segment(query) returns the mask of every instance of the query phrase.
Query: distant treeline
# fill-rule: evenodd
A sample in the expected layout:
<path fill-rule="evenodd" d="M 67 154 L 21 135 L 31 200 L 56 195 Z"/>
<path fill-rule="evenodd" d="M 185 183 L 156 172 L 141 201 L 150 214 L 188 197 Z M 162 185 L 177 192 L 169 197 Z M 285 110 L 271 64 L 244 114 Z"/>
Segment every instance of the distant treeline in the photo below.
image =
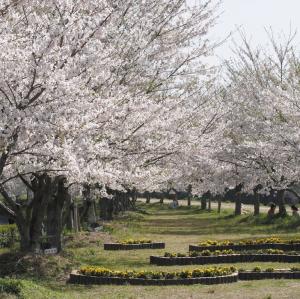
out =
<path fill-rule="evenodd" d="M 148 198 L 148 197 L 156 199 L 174 199 L 177 194 L 177 199 L 187 199 L 189 195 L 190 194 L 186 191 L 175 191 L 175 189 L 173 193 L 160 191 L 150 192 L 147 191 L 142 193 L 138 193 L 138 197 L 141 198 Z M 228 201 L 235 202 L 237 195 L 234 189 L 230 189 L 222 195 L 218 195 L 221 196 L 222 201 Z M 267 204 L 271 202 L 272 202 L 276 203 L 276 196 L 275 194 L 271 194 L 267 195 L 262 194 L 260 197 L 260 202 L 263 204 Z M 241 194 L 241 199 L 243 204 L 253 204 L 253 203 L 255 199 L 254 194 L 250 194 L 245 192 Z M 207 195 L 209 194 L 205 193 L 206 200 L 210 196 L 211 200 L 217 200 L 218 196 L 214 195 Z M 200 200 L 202 196 L 202 195 L 197 196 L 196 194 L 193 198 L 195 200 Z"/>

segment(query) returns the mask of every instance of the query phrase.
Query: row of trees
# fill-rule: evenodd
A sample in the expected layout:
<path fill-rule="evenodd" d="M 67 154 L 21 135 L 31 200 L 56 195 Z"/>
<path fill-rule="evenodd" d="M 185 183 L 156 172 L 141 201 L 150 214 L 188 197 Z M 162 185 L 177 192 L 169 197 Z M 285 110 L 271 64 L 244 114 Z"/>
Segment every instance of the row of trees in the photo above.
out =
<path fill-rule="evenodd" d="M 216 19 L 217 5 L 213 0 L 200 1 L 194 6 L 189 5 L 183 0 L 119 1 L 103 0 L 72 1 L 0 0 L 0 7 L 0 190 L 4 207 L 14 215 L 20 234 L 22 251 L 35 251 L 39 249 L 43 227 L 55 239 L 54 244 L 59 248 L 61 232 L 71 211 L 77 228 L 80 218 L 88 218 L 86 207 L 78 214 L 74 209 L 74 197 L 82 196 L 86 206 L 94 206 L 91 194 L 97 189 L 103 218 L 110 218 L 114 210 L 128 209 L 134 201 L 133 190 L 152 191 L 172 186 L 185 191 L 187 185 L 194 187 L 188 192 L 196 194 L 224 192 L 225 188 L 230 186 L 257 193 L 276 190 L 279 198 L 292 182 L 299 180 L 299 133 L 299 60 L 292 46 L 293 35 L 289 37 L 284 45 L 276 44 L 274 37 L 270 38 L 275 55 L 266 51 L 252 50 L 245 38 L 243 47 L 237 49 L 236 58 L 226 64 L 227 76 L 219 80 L 217 69 L 208 64 L 208 58 L 217 44 L 210 42 L 207 36 Z M 29 196 L 20 196 L 25 187 Z M 78 193 L 69 192 L 76 185 Z M 284 213 L 283 203 L 280 210 Z"/>
<path fill-rule="evenodd" d="M 2 200 L 8 211 L 12 211 L 21 236 L 21 249 L 25 251 L 35 251 L 39 249 L 43 227 L 48 235 L 55 236 L 54 244 L 59 248 L 60 236 L 64 223 L 64 213 L 71 210 L 70 187 L 78 185 L 85 202 L 90 205 L 90 190 L 96 186 L 101 200 L 103 217 L 109 218 L 112 210 L 110 198 L 117 204 L 117 194 L 128 194 L 128 190 L 154 190 L 172 178 L 175 165 L 168 167 L 166 158 L 183 153 L 190 147 L 208 144 L 204 139 L 202 144 L 196 131 L 203 130 L 213 121 L 213 101 L 208 96 L 212 87 L 213 70 L 207 66 L 205 60 L 215 46 L 207 40 L 207 32 L 214 23 L 216 5 L 210 0 L 191 7 L 182 0 L 121 1 L 99 0 L 77 1 L 2 0 L 0 4 L 0 33 L 1 37 L 0 52 L 0 189 Z M 73 211 L 75 222 L 87 213 L 85 207 L 80 215 Z M 28 196 L 24 197 L 20 190 L 28 189 Z M 192 127 L 194 136 L 189 132 Z"/>

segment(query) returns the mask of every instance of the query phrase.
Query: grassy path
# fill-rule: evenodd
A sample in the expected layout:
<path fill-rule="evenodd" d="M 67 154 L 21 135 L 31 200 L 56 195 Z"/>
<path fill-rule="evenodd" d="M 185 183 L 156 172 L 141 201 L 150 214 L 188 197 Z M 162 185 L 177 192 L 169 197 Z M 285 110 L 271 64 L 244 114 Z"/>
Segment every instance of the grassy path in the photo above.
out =
<path fill-rule="evenodd" d="M 197 206 L 187 207 L 182 206 L 175 210 L 171 209 L 166 205 L 155 203 L 148 205 L 139 202 L 139 212 L 131 212 L 110 223 L 105 223 L 105 233 L 83 233 L 67 243 L 64 256 L 71 264 L 70 268 L 76 268 L 80 265 L 97 265 L 120 270 L 129 269 L 162 270 L 188 268 L 196 268 L 202 266 L 184 266 L 158 267 L 149 265 L 149 256 L 155 254 L 162 254 L 166 251 L 179 252 L 187 252 L 189 244 L 195 243 L 205 239 L 240 239 L 254 237 L 276 236 L 300 238 L 299 222 L 290 217 L 284 220 L 278 219 L 271 222 L 264 216 L 256 218 L 248 214 L 233 218 L 231 209 L 225 210 L 219 215 L 213 211 L 211 213 L 200 211 Z M 205 286 L 201 285 L 187 286 L 157 287 L 145 286 L 81 286 L 65 285 L 64 281 L 58 281 L 54 276 L 35 280 L 35 291 L 27 278 L 25 285 L 29 284 L 26 298 L 30 299 L 49 298 L 113 298 L 153 298 L 157 299 L 164 298 L 212 298 L 237 299 L 265 298 L 280 299 L 284 298 L 295 299 L 300 299 L 300 281 L 284 280 L 271 280 L 243 282 L 227 285 Z M 102 250 L 104 241 L 111 241 L 128 238 L 148 238 L 154 241 L 165 241 L 168 247 L 164 250 L 107 251 Z M 270 263 L 261 263 L 262 268 L 272 267 L 277 268 L 287 268 L 300 265 L 292 264 Z M 251 269 L 260 263 L 234 264 L 239 268 Z M 52 263 L 57 266 L 57 259 L 53 258 Z"/>

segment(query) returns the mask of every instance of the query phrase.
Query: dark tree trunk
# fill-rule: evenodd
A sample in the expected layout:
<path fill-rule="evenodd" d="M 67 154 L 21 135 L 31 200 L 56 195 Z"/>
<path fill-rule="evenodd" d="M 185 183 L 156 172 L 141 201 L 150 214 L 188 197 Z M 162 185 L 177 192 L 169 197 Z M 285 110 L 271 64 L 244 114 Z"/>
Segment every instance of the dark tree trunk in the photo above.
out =
<path fill-rule="evenodd" d="M 74 203 L 73 208 L 74 224 L 74 228 L 75 232 L 78 232 L 80 229 L 79 216 L 78 211 L 78 207 L 76 203 Z"/>
<path fill-rule="evenodd" d="M 58 182 L 57 191 L 55 195 L 48 205 L 47 214 L 47 220 L 46 224 L 47 234 L 48 240 L 51 246 L 57 248 L 58 252 L 60 252 L 62 248 L 62 242 L 63 220 L 63 209 L 65 202 L 70 201 L 70 196 L 68 192 L 68 188 L 65 185 L 65 177 L 59 177 Z"/>
<path fill-rule="evenodd" d="M 63 212 L 63 225 L 65 225 L 68 230 L 75 230 L 74 217 L 75 217 L 74 212 L 74 203 L 71 197 L 72 196 L 69 196 L 65 203 L 65 208 Z"/>
<path fill-rule="evenodd" d="M 150 203 L 150 200 L 151 198 L 149 193 L 147 193 L 146 196 L 146 203 Z"/>
<path fill-rule="evenodd" d="M 25 252 L 29 251 L 30 247 L 31 240 L 30 237 L 30 225 L 24 221 L 20 221 L 20 218 L 17 214 L 16 220 L 16 224 L 18 228 L 20 236 L 20 250 L 23 252 Z"/>
<path fill-rule="evenodd" d="M 96 222 L 96 216 L 95 203 L 91 195 L 91 186 L 88 184 L 84 184 L 84 188 L 82 194 L 84 199 L 83 203 L 83 205 L 84 203 L 82 212 L 80 216 L 81 220 L 81 223 L 86 223 L 91 224 Z"/>
<path fill-rule="evenodd" d="M 287 212 L 285 207 L 284 194 L 284 190 L 278 190 L 277 193 L 277 200 L 279 208 L 279 216 L 283 217 L 287 215 Z"/>
<path fill-rule="evenodd" d="M 206 210 L 207 206 L 207 202 L 206 198 L 203 198 L 202 196 L 201 201 L 201 210 Z"/>
<path fill-rule="evenodd" d="M 236 216 L 241 215 L 242 207 L 241 196 L 241 192 L 237 192 L 236 196 L 235 205 L 235 214 Z"/>
<path fill-rule="evenodd" d="M 211 198 L 209 198 L 208 201 L 208 211 L 211 212 Z"/>
<path fill-rule="evenodd" d="M 20 247 L 23 252 L 38 252 L 40 249 L 40 244 L 42 233 L 43 222 L 45 217 L 48 205 L 51 200 L 56 188 L 56 179 L 50 177 L 46 174 L 38 175 L 36 174 L 34 178 L 31 182 L 31 184 L 23 178 L 21 178 L 24 183 L 25 181 L 28 187 L 29 185 L 33 192 L 32 198 L 27 198 L 26 202 L 19 203 L 12 207 L 15 213 L 15 218 L 16 224 L 18 228 L 20 236 Z M 6 195 L 4 190 L 0 190 Z"/>
<path fill-rule="evenodd" d="M 258 216 L 260 213 L 260 194 L 256 192 L 254 194 L 255 199 L 254 200 L 254 216 Z"/>
<path fill-rule="evenodd" d="M 217 197 L 218 207 L 217 211 L 220 215 L 221 211 L 221 204 L 222 200 L 221 202 L 222 198 L 221 195 L 218 195 Z"/>
<path fill-rule="evenodd" d="M 111 220 L 113 219 L 114 207 L 116 210 L 117 199 L 101 198 L 99 202 L 100 206 L 100 215 L 101 219 L 106 220 Z"/>
<path fill-rule="evenodd" d="M 188 195 L 187 202 L 188 206 L 191 206 L 192 190 L 192 186 L 193 185 L 189 184 L 186 190 L 187 190 Z"/>

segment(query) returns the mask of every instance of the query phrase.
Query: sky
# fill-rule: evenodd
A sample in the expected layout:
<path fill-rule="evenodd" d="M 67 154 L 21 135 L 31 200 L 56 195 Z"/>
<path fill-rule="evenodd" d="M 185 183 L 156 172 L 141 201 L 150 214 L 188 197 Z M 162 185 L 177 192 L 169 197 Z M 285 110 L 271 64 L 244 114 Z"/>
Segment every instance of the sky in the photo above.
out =
<path fill-rule="evenodd" d="M 221 40 L 225 38 L 231 32 L 233 32 L 232 37 L 238 43 L 239 37 L 236 28 L 242 28 L 247 37 L 251 39 L 251 44 L 264 46 L 267 41 L 267 35 L 265 29 L 271 26 L 275 35 L 282 33 L 289 34 L 291 28 L 294 30 L 299 31 L 294 42 L 300 47 L 300 0 L 223 0 L 220 9 L 221 14 L 212 33 L 212 37 Z M 217 49 L 216 54 L 220 59 L 226 59 L 233 55 L 231 49 L 233 44 L 232 44 L 231 37 L 228 41 Z M 191 3 L 198 0 L 187 0 Z"/>

